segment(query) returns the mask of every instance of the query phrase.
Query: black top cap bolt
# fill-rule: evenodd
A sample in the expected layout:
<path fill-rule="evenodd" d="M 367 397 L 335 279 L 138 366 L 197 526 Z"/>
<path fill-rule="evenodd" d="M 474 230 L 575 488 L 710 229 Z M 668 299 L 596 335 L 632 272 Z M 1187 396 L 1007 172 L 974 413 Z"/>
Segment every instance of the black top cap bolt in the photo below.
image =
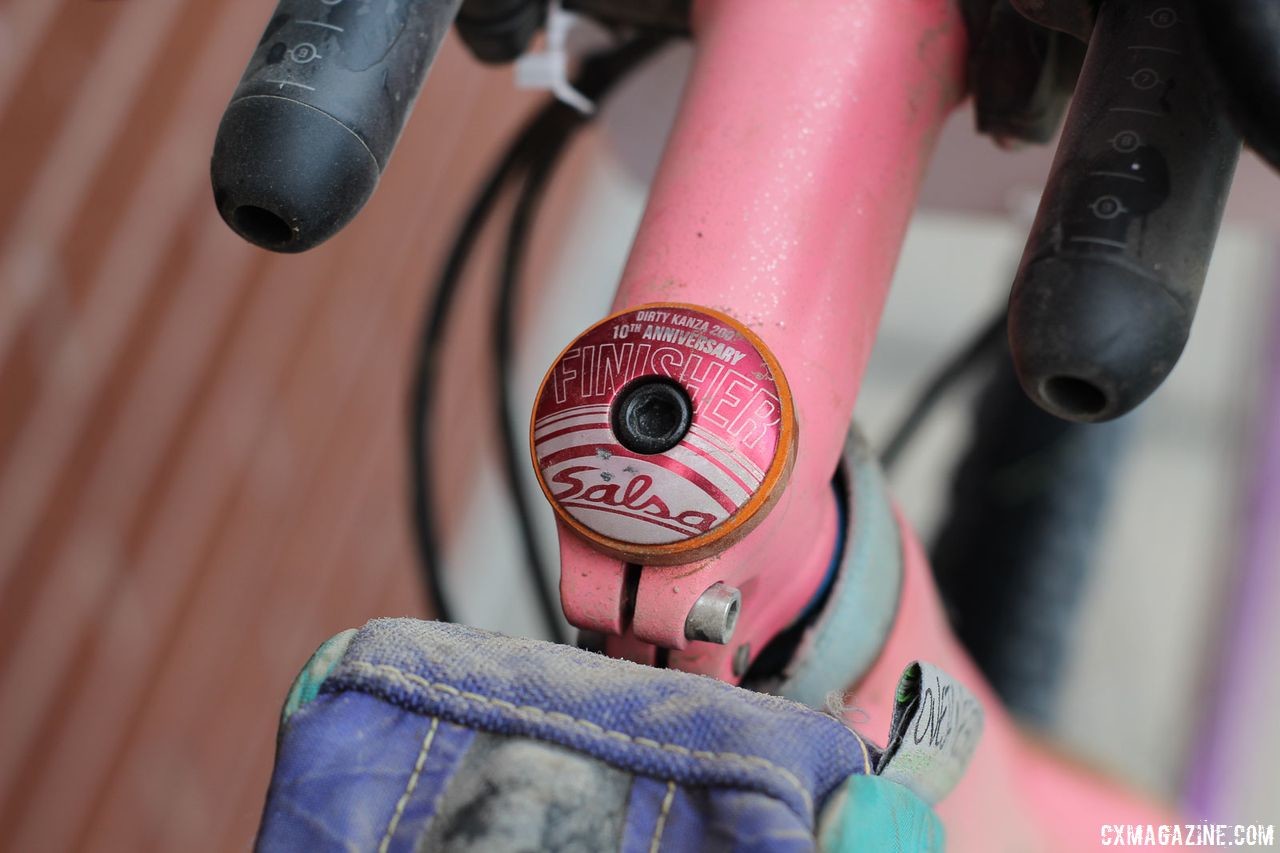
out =
<path fill-rule="evenodd" d="M 646 455 L 662 453 L 676 446 L 688 431 L 692 420 L 693 408 L 689 396 L 679 384 L 667 378 L 651 376 L 637 379 L 624 388 L 612 404 L 611 421 L 614 434 L 621 445 L 631 451 Z"/>

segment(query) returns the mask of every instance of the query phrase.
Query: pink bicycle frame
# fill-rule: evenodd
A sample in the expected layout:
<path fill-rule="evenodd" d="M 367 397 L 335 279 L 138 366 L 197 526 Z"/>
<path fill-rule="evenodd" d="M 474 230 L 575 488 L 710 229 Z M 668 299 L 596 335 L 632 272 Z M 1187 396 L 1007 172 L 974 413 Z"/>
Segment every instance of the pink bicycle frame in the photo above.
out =
<path fill-rule="evenodd" d="M 699 305 L 727 313 L 755 332 L 774 353 L 790 384 L 800 426 L 795 468 L 777 505 L 757 528 L 713 558 L 682 566 L 647 567 L 641 572 L 630 626 L 611 619 L 624 595 L 626 567 L 561 527 L 562 600 L 571 623 L 612 629 L 605 648 L 611 654 L 653 664 L 659 647 L 669 649 L 667 665 L 737 682 L 732 648 L 685 640 L 685 619 L 699 594 L 718 581 L 742 590 L 742 612 L 734 642 L 756 652 L 797 617 L 820 587 L 834 548 L 837 522 L 831 484 L 919 184 L 941 124 L 963 95 L 967 36 L 955 0 L 814 0 L 803 3 L 750 0 L 695 0 L 693 26 L 698 52 L 681 108 L 615 300 L 615 311 L 663 301 Z M 904 581 L 897 619 L 875 666 L 850 690 L 864 731 L 887 732 L 898 675 L 911 660 L 930 660 L 966 684 L 986 707 L 987 726 L 965 778 L 938 809 L 956 849 L 1073 849 L 1097 843 L 1100 824 L 1161 822 L 1159 813 L 1088 774 L 1053 759 L 1022 736 L 947 628 L 923 552 L 902 519 Z"/>

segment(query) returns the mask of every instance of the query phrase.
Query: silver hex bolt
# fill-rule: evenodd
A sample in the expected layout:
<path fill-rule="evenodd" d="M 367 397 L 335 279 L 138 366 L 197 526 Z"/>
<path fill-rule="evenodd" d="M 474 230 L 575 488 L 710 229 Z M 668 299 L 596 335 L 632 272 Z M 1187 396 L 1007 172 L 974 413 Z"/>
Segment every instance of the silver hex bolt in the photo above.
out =
<path fill-rule="evenodd" d="M 690 610 L 686 619 L 684 631 L 687 639 L 695 641 L 703 641 L 727 645 L 733 635 L 741 608 L 741 591 L 718 581 L 710 587 L 699 597 Z"/>

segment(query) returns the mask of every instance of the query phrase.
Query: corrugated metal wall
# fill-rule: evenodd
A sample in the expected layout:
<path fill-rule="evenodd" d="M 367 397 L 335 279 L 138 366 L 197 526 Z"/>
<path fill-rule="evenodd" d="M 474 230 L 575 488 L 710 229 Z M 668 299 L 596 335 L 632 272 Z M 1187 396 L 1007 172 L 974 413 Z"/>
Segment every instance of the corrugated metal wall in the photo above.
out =
<path fill-rule="evenodd" d="M 302 257 L 274 257 L 239 242 L 216 217 L 208 184 L 208 158 L 217 121 L 273 4 L 256 0 L 0 0 L 0 847 L 16 850 L 111 849 L 226 850 L 246 847 L 256 825 L 274 748 L 275 716 L 288 682 L 324 637 L 375 615 L 411 613 L 420 608 L 405 518 L 402 425 L 410 352 L 427 276 L 475 179 L 529 99 L 512 91 L 507 71 L 483 71 L 450 40 L 441 56 L 403 146 L 366 214 L 333 243 Z M 479 422 L 481 403 L 459 377 L 444 392 L 451 422 Z M 463 358 L 476 357 L 481 343 L 463 339 Z M 458 472 L 474 444 L 450 455 Z"/>

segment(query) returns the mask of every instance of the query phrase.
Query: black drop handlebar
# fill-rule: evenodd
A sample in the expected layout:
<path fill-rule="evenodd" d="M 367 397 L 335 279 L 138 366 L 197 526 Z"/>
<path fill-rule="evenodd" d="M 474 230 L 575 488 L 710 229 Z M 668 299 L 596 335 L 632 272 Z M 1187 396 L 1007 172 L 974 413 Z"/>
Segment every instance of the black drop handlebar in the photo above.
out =
<path fill-rule="evenodd" d="M 1191 0 L 1108 0 L 1101 5 L 1059 147 L 1008 305 L 1010 341 L 1015 367 L 1025 390 L 1042 408 L 1071 420 L 1096 421 L 1120 416 L 1142 402 L 1171 372 L 1187 341 L 1241 145 L 1199 45 Z"/>
<path fill-rule="evenodd" d="M 455 18 L 460 0 L 280 0 L 221 121 L 214 149 L 211 172 L 216 205 L 226 223 L 247 241 L 277 252 L 301 252 L 320 244 L 345 226 L 369 199 L 390 157 L 443 38 Z"/>
<path fill-rule="evenodd" d="M 1048 135 L 1076 69 L 1060 33 L 1090 40 L 1059 148 L 1011 295 L 1009 317 L 1011 352 L 1025 391 L 1042 407 L 1071 420 L 1105 420 L 1127 412 L 1148 396 L 1171 371 L 1187 341 L 1240 147 L 1237 126 L 1263 155 L 1280 165 L 1280 52 L 1280 1 L 1260 0 L 968 0 L 967 9 L 988 7 L 985 29 L 974 29 L 978 113 L 991 133 L 1038 140 Z M 212 179 L 217 207 L 227 224 L 247 241 L 277 252 L 301 252 L 321 244 L 352 220 L 374 191 L 447 30 L 457 17 L 462 40 L 484 61 L 509 61 L 525 49 L 544 16 L 545 0 L 465 0 L 433 0 L 280 0 L 223 117 L 212 158 Z M 567 0 L 566 4 L 608 21 L 611 15 L 638 25 L 675 27 L 688 15 L 687 0 L 638 5 L 620 0 Z M 1025 86 L 1002 79 L 1042 54 L 1055 60 Z M 1038 25 L 1059 31 L 1046 36 L 1029 28 Z M 1013 8 L 1033 25 L 1010 18 Z"/>

